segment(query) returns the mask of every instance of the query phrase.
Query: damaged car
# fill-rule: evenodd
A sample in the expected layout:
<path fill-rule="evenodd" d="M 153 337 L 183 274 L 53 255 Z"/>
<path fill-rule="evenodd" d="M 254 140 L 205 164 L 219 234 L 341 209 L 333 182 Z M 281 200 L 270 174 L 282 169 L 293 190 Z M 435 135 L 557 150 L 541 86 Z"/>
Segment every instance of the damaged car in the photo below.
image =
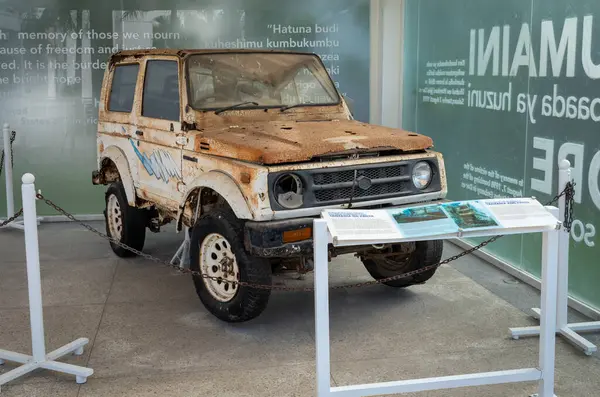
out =
<path fill-rule="evenodd" d="M 327 208 L 391 208 L 443 200 L 447 192 L 443 155 L 433 150 L 432 138 L 403 130 L 355 121 L 345 98 L 339 92 L 319 56 L 310 53 L 258 50 L 124 50 L 112 55 L 105 72 L 100 101 L 97 141 L 97 169 L 93 173 L 93 184 L 106 186 L 106 229 L 109 236 L 127 246 L 142 251 L 147 231 L 155 232 L 172 222 L 178 231 L 190 230 L 190 268 L 202 274 L 194 277 L 195 290 L 207 310 L 225 322 L 241 322 L 256 318 L 266 307 L 272 291 L 237 284 L 241 282 L 271 286 L 273 274 L 281 271 L 310 272 L 313 267 L 312 222 Z M 336 248 L 330 246 L 330 256 L 356 254 L 372 277 L 379 280 L 440 262 L 443 246 L 441 240 L 410 243 Z M 385 283 L 397 289 L 423 283 L 434 275 L 435 269 L 418 275 Z M 114 253 L 124 258 L 135 253 L 111 242 Z"/>

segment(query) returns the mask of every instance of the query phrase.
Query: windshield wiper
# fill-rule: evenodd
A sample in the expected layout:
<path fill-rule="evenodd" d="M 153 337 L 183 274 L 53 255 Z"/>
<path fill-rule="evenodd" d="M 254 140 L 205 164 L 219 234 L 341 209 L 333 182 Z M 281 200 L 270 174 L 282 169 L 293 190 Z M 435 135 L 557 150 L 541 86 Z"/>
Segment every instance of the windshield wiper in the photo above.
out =
<path fill-rule="evenodd" d="M 296 104 L 284 106 L 280 108 L 280 111 L 283 112 L 286 110 L 297 107 L 306 106 L 308 105 L 305 103 L 298 103 Z"/>
<path fill-rule="evenodd" d="M 239 103 L 219 109 L 215 111 L 215 114 L 219 114 L 228 110 L 234 109 L 241 106 L 245 105 L 250 104 L 257 106 L 260 104 L 256 102 L 246 101 L 248 102 L 243 102 Z"/>

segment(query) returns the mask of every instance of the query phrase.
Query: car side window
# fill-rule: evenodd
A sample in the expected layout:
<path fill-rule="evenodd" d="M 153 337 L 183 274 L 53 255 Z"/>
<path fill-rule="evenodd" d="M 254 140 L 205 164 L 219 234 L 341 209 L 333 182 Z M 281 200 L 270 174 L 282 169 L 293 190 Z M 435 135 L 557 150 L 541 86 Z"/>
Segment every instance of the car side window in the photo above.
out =
<path fill-rule="evenodd" d="M 147 63 L 144 81 L 144 90 L 142 104 L 142 116 L 147 117 L 175 121 L 179 121 L 180 115 L 179 81 L 178 76 L 178 63 L 175 61 L 161 60 L 150 60 Z"/>
<path fill-rule="evenodd" d="M 129 64 L 125 65 L 119 65 L 114 68 L 112 83 L 110 94 L 108 108 L 109 111 L 120 112 L 126 112 L 128 113 L 132 111 L 139 68 L 139 64 Z"/>

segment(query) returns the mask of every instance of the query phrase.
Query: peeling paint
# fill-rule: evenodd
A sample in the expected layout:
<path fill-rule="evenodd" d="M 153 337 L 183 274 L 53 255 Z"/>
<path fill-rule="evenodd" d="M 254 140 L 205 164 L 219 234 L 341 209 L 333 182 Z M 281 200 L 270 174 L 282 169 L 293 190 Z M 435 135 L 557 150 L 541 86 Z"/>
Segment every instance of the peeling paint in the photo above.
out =
<path fill-rule="evenodd" d="M 345 102 L 341 100 L 340 104 L 295 107 L 282 112 L 279 108 L 255 109 L 235 109 L 222 113 L 195 110 L 188 104 L 185 62 L 187 56 L 200 53 L 239 52 L 230 50 L 200 50 L 152 49 L 122 51 L 112 56 L 109 69 L 103 82 L 99 108 L 98 139 L 98 154 L 100 171 L 106 165 L 101 161 L 109 155 L 104 153 L 119 153 L 119 171 L 131 176 L 123 181 L 137 206 L 148 207 L 152 205 L 158 209 L 161 219 L 176 219 L 178 224 L 193 225 L 197 202 L 203 202 L 202 210 L 208 210 L 223 201 L 230 205 L 238 218 L 259 221 L 311 216 L 319 212 L 319 208 L 275 212 L 271 208 L 267 175 L 272 172 L 371 164 L 436 157 L 440 168 L 442 190 L 426 197 L 429 201 L 445 197 L 447 187 L 443 158 L 440 153 L 433 151 L 433 141 L 429 137 L 411 132 L 360 122 L 353 119 Z M 170 59 L 178 62 L 180 75 L 179 88 L 181 109 L 179 122 L 142 117 L 143 86 L 145 65 L 148 59 Z M 112 69 L 117 63 L 140 63 L 140 72 L 131 114 L 110 111 L 106 107 L 112 82 Z M 377 204 L 418 201 L 419 196 L 378 200 Z M 102 171 L 112 180 L 119 179 L 117 167 Z M 124 163 L 130 165 L 126 171 L 121 171 Z M 268 51 L 246 50 L 250 52 L 272 52 Z"/>
<path fill-rule="evenodd" d="M 149 155 L 142 153 L 138 150 L 134 141 L 130 137 L 129 141 L 134 150 L 135 153 L 148 174 L 157 177 L 155 178 L 161 180 L 167 184 L 171 178 L 181 179 L 181 171 L 179 166 L 168 152 L 161 150 L 155 150 Z"/>
<path fill-rule="evenodd" d="M 276 121 L 266 122 L 252 122 L 251 120 L 234 128 L 215 128 L 199 132 L 191 132 L 195 150 L 200 151 L 204 146 L 210 154 L 267 165 L 285 163 L 309 161 L 317 156 L 357 149 L 375 149 L 396 150 L 404 152 L 422 151 L 433 146 L 431 138 L 421 135 L 381 126 L 375 126 L 352 120 L 344 120 L 335 125 L 321 122 L 306 122 L 284 123 Z"/>

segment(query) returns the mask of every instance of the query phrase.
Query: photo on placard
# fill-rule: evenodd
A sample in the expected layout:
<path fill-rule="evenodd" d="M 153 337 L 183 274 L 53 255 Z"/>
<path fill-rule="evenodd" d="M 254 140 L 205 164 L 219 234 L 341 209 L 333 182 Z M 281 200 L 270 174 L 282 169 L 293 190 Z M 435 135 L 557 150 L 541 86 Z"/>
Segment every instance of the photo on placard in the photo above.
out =
<path fill-rule="evenodd" d="M 485 209 L 479 202 L 475 201 L 461 202 L 457 202 L 442 204 L 444 210 L 456 224 L 460 228 L 465 230 L 468 229 L 485 228 L 500 227 L 499 223 L 490 212 Z"/>
<path fill-rule="evenodd" d="M 387 211 L 391 217 L 395 222 L 397 227 L 404 237 L 415 237 L 430 236 L 449 235 L 457 232 L 458 228 L 453 220 L 449 218 L 440 205 L 423 206 L 400 208 Z"/>
<path fill-rule="evenodd" d="M 439 205 L 431 205 L 433 206 L 412 207 L 408 208 L 400 209 L 392 213 L 392 215 L 396 222 L 400 224 L 407 223 L 420 222 L 438 220 L 447 219 L 448 217 Z"/>

